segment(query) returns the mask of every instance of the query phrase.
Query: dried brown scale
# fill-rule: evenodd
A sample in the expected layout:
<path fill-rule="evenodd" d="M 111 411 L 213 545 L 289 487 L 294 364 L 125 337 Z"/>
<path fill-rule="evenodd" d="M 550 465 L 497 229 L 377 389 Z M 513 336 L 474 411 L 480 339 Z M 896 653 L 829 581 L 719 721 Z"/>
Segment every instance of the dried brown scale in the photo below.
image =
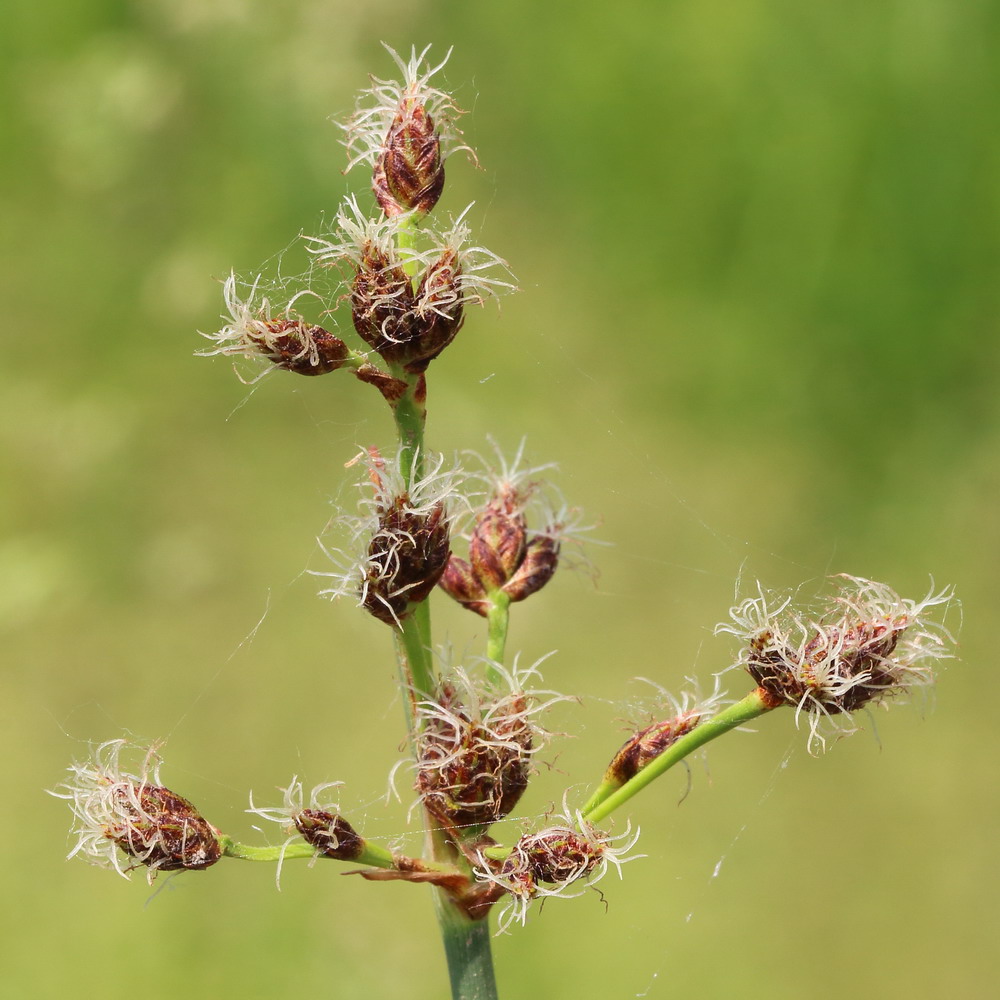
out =
<path fill-rule="evenodd" d="M 357 874 L 369 881 L 395 881 L 434 885 L 445 890 L 456 901 L 469 889 L 470 881 L 466 875 L 453 871 L 442 871 L 414 862 L 412 868 L 397 864 L 396 869 L 371 868 L 345 872 L 345 875 Z"/>
<path fill-rule="evenodd" d="M 134 796 L 123 789 L 116 791 L 120 811 L 128 817 L 124 834 L 120 836 L 109 835 L 123 851 L 152 869 L 168 871 L 204 869 L 216 863 L 223 854 L 217 832 L 198 812 L 188 800 L 162 786 L 143 786 L 133 790 L 138 799 L 138 808 Z"/>
<path fill-rule="evenodd" d="M 697 726 L 702 719 L 699 712 L 687 712 L 668 720 L 655 723 L 645 728 L 626 741 L 613 758 L 606 773 L 606 779 L 622 784 L 629 780 L 666 750 L 670 746 Z"/>
<path fill-rule="evenodd" d="M 487 917 L 492 906 L 507 895 L 507 890 L 501 886 L 491 882 L 475 883 L 459 896 L 454 899 L 456 903 L 471 920 L 479 920 Z"/>
<path fill-rule="evenodd" d="M 366 585 L 364 589 L 363 605 L 371 614 L 390 625 L 395 625 L 407 612 L 409 604 L 423 601 L 434 588 L 445 569 L 450 553 L 449 526 L 444 504 L 440 501 L 427 513 L 418 513 L 408 509 L 409 497 L 404 495 L 395 498 L 391 506 L 380 514 L 378 528 L 368 548 Z"/>
<path fill-rule="evenodd" d="M 283 318 L 261 321 L 269 333 L 252 330 L 246 334 L 258 350 L 278 367 L 301 375 L 314 376 L 328 373 L 341 367 L 349 355 L 349 350 L 344 342 L 321 327 L 308 324 L 298 319 Z"/>
<path fill-rule="evenodd" d="M 361 381 L 375 386 L 390 404 L 396 403 L 406 393 L 408 386 L 406 382 L 394 377 L 370 364 L 363 364 L 354 371 L 355 376 Z"/>
<path fill-rule="evenodd" d="M 314 808 L 307 808 L 302 810 L 292 818 L 297 830 L 308 843 L 315 847 L 323 856 L 338 860 L 352 861 L 361 855 L 365 842 L 348 823 L 338 815 Z"/>
<path fill-rule="evenodd" d="M 420 373 L 413 387 L 413 400 L 419 407 L 424 407 L 426 403 L 427 386 L 425 376 Z"/>

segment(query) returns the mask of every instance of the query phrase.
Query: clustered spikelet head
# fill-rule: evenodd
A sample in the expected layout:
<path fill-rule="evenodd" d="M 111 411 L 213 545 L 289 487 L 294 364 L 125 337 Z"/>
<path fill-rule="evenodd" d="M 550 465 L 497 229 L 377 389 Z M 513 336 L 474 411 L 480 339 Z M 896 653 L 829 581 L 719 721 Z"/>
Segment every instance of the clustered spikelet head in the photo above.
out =
<path fill-rule="evenodd" d="M 578 542 L 589 528 L 582 525 L 580 512 L 567 507 L 540 474 L 552 466 L 523 467 L 523 442 L 514 459 L 508 464 L 498 452 L 496 464 L 490 464 L 477 476 L 487 487 L 487 503 L 474 513 L 469 534 L 469 560 L 452 555 L 440 584 L 451 597 L 470 610 L 484 616 L 488 614 L 492 595 L 500 592 L 513 602 L 524 600 L 547 584 L 557 570 L 563 545 L 568 541 Z"/>
<path fill-rule="evenodd" d="M 639 730 L 625 742 L 612 759 L 605 775 L 605 781 L 619 785 L 629 780 L 683 736 L 695 729 L 702 721 L 717 712 L 724 702 L 725 694 L 717 684 L 713 693 L 706 697 L 700 696 L 696 690 L 683 692 L 679 699 L 662 692 L 670 705 L 672 714 Z"/>
<path fill-rule="evenodd" d="M 521 671 L 516 664 L 510 673 L 493 661 L 482 661 L 483 675 L 456 666 L 445 669 L 434 697 L 417 704 L 418 733 L 416 740 L 416 788 L 425 809 L 448 829 L 462 833 L 462 828 L 486 828 L 509 814 L 523 794 L 533 769 L 531 760 L 546 744 L 549 734 L 539 723 L 537 718 L 553 704 L 566 698 L 554 692 L 525 688 L 526 681 L 541 679 L 536 665 Z"/>
<path fill-rule="evenodd" d="M 444 186 L 444 160 L 458 148 L 468 148 L 458 144 L 460 133 L 455 124 L 462 112 L 447 93 L 431 85 L 431 80 L 445 65 L 452 51 L 437 65 L 429 66 L 425 61 L 430 45 L 418 54 L 414 48 L 406 62 L 392 49 L 385 45 L 402 74 L 402 82 L 372 78 L 372 87 L 360 93 L 355 112 L 343 127 L 350 161 L 348 169 L 359 163 L 366 163 L 373 168 L 373 189 L 387 217 L 413 210 L 425 214 L 434 207 Z"/>
<path fill-rule="evenodd" d="M 248 289 L 245 298 L 241 298 L 235 273 L 231 273 L 224 283 L 224 298 L 229 315 L 224 326 L 213 334 L 203 334 L 216 346 L 197 353 L 202 356 L 223 355 L 267 359 L 272 364 L 262 375 L 275 368 L 311 376 L 329 373 L 341 367 L 350 353 L 344 342 L 323 328 L 306 322 L 294 309 L 296 300 L 310 293 L 301 291 L 282 308 L 273 308 L 267 297 L 258 293 L 259 277 Z"/>
<path fill-rule="evenodd" d="M 255 807 L 251 798 L 251 807 L 248 811 L 270 821 L 279 823 L 290 836 L 298 835 L 315 848 L 318 855 L 344 861 L 354 860 L 361 855 L 365 842 L 340 814 L 338 805 L 328 799 L 330 789 L 341 786 L 341 782 L 324 783 L 313 788 L 306 806 L 303 786 L 296 776 L 283 791 L 283 804 L 278 807 Z"/>
<path fill-rule="evenodd" d="M 67 857 L 81 856 L 92 864 L 112 868 L 126 878 L 135 867 L 146 866 L 150 883 L 158 871 L 199 870 L 215 864 L 222 855 L 219 832 L 202 817 L 190 802 L 160 783 L 159 759 L 152 748 L 143 751 L 143 760 L 139 776 L 122 769 L 120 757 L 128 742 L 120 739 L 105 743 L 98 747 L 90 760 L 70 766 L 71 779 L 50 793 L 68 801 L 75 819 L 73 831 L 78 840 Z M 132 861 L 125 868 L 121 851 Z"/>
<path fill-rule="evenodd" d="M 312 288 L 303 289 L 282 308 L 274 308 L 266 295 L 259 293 L 260 276 L 242 291 L 234 273 L 223 283 L 228 316 L 221 330 L 205 335 L 215 346 L 198 353 L 267 358 L 272 366 L 307 375 L 323 374 L 347 365 L 360 380 L 374 385 L 393 406 L 410 387 L 407 375 L 421 375 L 454 339 L 464 323 L 467 305 L 482 305 L 488 297 L 514 289 L 506 264 L 488 249 L 472 244 L 465 220 L 470 207 L 443 229 L 421 224 L 444 188 L 444 159 L 458 147 L 454 118 L 460 113 L 446 93 L 429 84 L 444 62 L 430 68 L 424 61 L 428 49 L 404 62 L 389 48 L 403 74 L 403 83 L 374 80 L 345 129 L 352 166 L 363 161 L 373 168 L 373 185 L 379 203 L 372 218 L 351 195 L 338 212 L 335 232 L 304 238 L 317 263 L 338 269 L 343 285 L 327 298 Z M 323 305 L 323 323 L 345 299 L 350 304 L 352 324 L 359 338 L 390 367 L 384 371 L 324 328 L 306 321 L 294 308 L 298 298 L 314 295 Z"/>
<path fill-rule="evenodd" d="M 448 501 L 456 496 L 456 472 L 445 470 L 443 458 L 428 455 L 426 474 L 408 487 L 403 481 L 399 459 L 385 459 L 374 448 L 354 459 L 363 461 L 367 473 L 362 488 L 367 495 L 361 502 L 361 516 L 342 516 L 336 520 L 350 533 L 350 548 L 362 550 L 360 556 L 352 556 L 348 550 L 326 550 L 341 567 L 339 572 L 317 574 L 331 577 L 335 584 L 320 593 L 333 598 L 350 594 L 357 597 L 359 604 L 381 621 L 398 627 L 413 605 L 425 599 L 440 579 L 450 554 Z"/>
<path fill-rule="evenodd" d="M 573 897 L 598 882 L 612 866 L 621 874 L 622 865 L 642 855 L 628 855 L 640 837 L 637 829 L 634 835 L 629 831 L 619 837 L 612 837 L 596 830 L 578 814 L 575 818 L 564 816 L 565 823 L 522 836 L 504 860 L 494 861 L 481 851 L 475 873 L 478 880 L 491 884 L 508 897 L 507 905 L 501 910 L 498 919 L 498 934 L 506 931 L 513 922 L 525 923 L 529 906 L 533 899 L 555 896 Z M 581 889 L 572 887 L 583 880 Z"/>
<path fill-rule="evenodd" d="M 853 730 L 850 713 L 934 681 L 933 667 L 936 660 L 950 657 L 948 631 L 930 618 L 931 609 L 948 604 L 953 596 L 950 589 L 929 593 L 921 602 L 903 599 L 887 585 L 845 574 L 835 578 L 839 589 L 827 606 L 815 612 L 793 611 L 790 598 L 775 602 L 762 592 L 733 608 L 730 621 L 717 627 L 717 631 L 737 635 L 745 645 L 738 660 L 773 705 L 787 704 L 810 715 L 810 748 L 826 745 L 817 728 L 823 719 L 833 719 L 841 733 Z"/>
<path fill-rule="evenodd" d="M 431 245 L 423 251 L 399 248 L 399 229 L 407 217 L 367 218 L 354 198 L 348 198 L 337 217 L 337 231 L 329 237 L 310 237 L 310 249 L 320 264 L 340 268 L 348 285 L 353 324 L 360 338 L 386 362 L 403 366 L 409 373 L 421 373 L 452 341 L 463 324 L 466 305 L 483 304 L 488 296 L 515 288 L 512 283 L 497 275 L 507 272 L 506 263 L 486 248 L 469 244 L 470 232 L 464 221 L 469 208 L 442 233 L 428 227 L 424 231 Z"/>

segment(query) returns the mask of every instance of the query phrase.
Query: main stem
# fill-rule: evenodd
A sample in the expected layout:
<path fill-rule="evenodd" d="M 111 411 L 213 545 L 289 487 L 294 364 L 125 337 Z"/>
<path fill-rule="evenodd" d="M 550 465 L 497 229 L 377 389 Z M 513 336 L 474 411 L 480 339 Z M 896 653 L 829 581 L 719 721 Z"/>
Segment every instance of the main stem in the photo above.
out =
<path fill-rule="evenodd" d="M 447 959 L 452 996 L 456 1000 L 498 1000 L 498 996 L 491 951 L 489 924 L 487 919 L 471 921 L 439 890 L 435 890 L 437 915 Z"/>
<path fill-rule="evenodd" d="M 471 920 L 441 889 L 434 889 L 435 909 L 445 951 L 453 1000 L 497 1000 L 498 996 L 492 958 L 488 919 Z M 404 694 L 410 702 L 409 720 L 411 741 L 415 736 L 416 718 L 412 706 L 413 697 L 432 697 L 434 690 L 434 672 L 431 654 L 431 626 L 429 601 L 425 600 L 411 609 L 398 634 L 397 648 L 402 668 L 402 682 L 410 687 Z M 400 446 L 400 466 L 404 481 L 410 490 L 424 475 L 425 382 L 423 376 L 393 370 L 393 375 L 407 382 L 407 390 L 392 407 Z M 425 824 L 429 853 L 436 862 L 467 865 L 435 825 L 432 817 L 425 812 Z"/>

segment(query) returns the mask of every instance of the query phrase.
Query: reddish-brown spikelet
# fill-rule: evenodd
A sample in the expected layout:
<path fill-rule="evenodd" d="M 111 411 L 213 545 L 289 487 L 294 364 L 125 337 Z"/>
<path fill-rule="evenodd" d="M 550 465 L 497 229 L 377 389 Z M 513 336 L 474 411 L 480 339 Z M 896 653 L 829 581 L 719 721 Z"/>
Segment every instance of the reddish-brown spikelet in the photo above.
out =
<path fill-rule="evenodd" d="M 486 592 L 468 562 L 452 554 L 439 582 L 442 589 L 455 600 L 484 617 L 488 614 L 490 605 L 486 598 Z"/>
<path fill-rule="evenodd" d="M 404 99 L 386 137 L 382 153 L 373 172 L 373 188 L 380 205 L 388 217 L 412 210 L 425 214 L 431 211 L 439 199 L 444 187 L 445 175 L 441 152 L 441 141 L 432 117 L 423 104 L 411 97 Z"/>
<path fill-rule="evenodd" d="M 537 535 L 530 538 L 526 545 L 524 557 L 518 569 L 504 585 L 502 589 L 510 598 L 512 602 L 522 601 L 544 587 L 552 577 L 557 569 L 560 549 L 559 541 L 554 537 L 547 535 Z"/>
<path fill-rule="evenodd" d="M 822 664 L 826 670 L 822 682 L 826 689 L 835 693 L 826 695 L 822 701 L 823 711 L 830 715 L 852 712 L 872 700 L 892 691 L 898 680 L 890 657 L 909 622 L 904 615 L 893 621 L 857 621 L 845 627 L 831 626 L 819 630 L 799 650 L 788 647 L 781 649 L 768 648 L 773 642 L 773 634 L 765 631 L 751 640 L 746 667 L 751 676 L 775 703 L 798 704 L 817 689 L 817 665 Z M 830 676 L 831 661 L 835 667 L 835 677 Z"/>
<path fill-rule="evenodd" d="M 525 865 L 532 878 L 539 882 L 557 884 L 575 880 L 589 873 L 600 862 L 603 852 L 601 844 L 587 839 L 569 828 L 556 827 L 524 838 L 520 841 L 511 857 L 521 855 L 521 863 Z"/>
<path fill-rule="evenodd" d="M 405 494 L 394 498 L 390 506 L 380 512 L 378 529 L 369 544 L 363 606 L 378 619 L 394 626 L 406 615 L 409 605 L 424 600 L 438 582 L 446 567 L 450 554 L 449 528 L 445 504 L 439 501 L 426 512 L 413 510 L 409 505 L 409 497 Z"/>
<path fill-rule="evenodd" d="M 401 362 L 407 359 L 407 345 L 413 336 L 413 314 L 414 298 L 410 279 L 401 264 L 392 261 L 373 243 L 364 246 L 351 288 L 352 319 L 357 332 L 364 341 L 388 361 Z"/>
<path fill-rule="evenodd" d="M 405 367 L 411 372 L 422 372 L 453 340 L 464 323 L 464 300 L 460 280 L 462 273 L 458 253 L 453 247 L 445 247 L 437 258 L 423 273 L 416 295 L 416 305 L 413 320 L 414 336 L 409 346 L 409 358 Z"/>
<path fill-rule="evenodd" d="M 453 684 L 444 682 L 436 702 L 439 711 L 425 714 L 425 726 L 419 738 L 416 787 L 428 812 L 449 827 L 486 827 L 510 813 L 526 789 L 530 773 L 530 755 L 533 748 L 533 730 L 527 719 L 527 699 L 523 693 L 506 697 L 492 705 L 483 705 L 475 718 L 461 702 Z M 489 723 L 482 721 L 488 715 Z"/>
<path fill-rule="evenodd" d="M 623 744 L 612 760 L 605 775 L 605 781 L 623 784 L 634 776 L 685 734 L 693 730 L 701 721 L 702 713 L 695 711 L 689 711 L 664 721 L 654 723 L 638 732 Z"/>
<path fill-rule="evenodd" d="M 321 809 L 313 808 L 305 808 L 293 816 L 294 825 L 303 838 L 318 850 L 323 856 L 338 860 L 348 861 L 357 859 L 362 852 L 365 843 L 348 822 L 338 815 Z"/>
<path fill-rule="evenodd" d="M 213 865 L 220 859 L 222 851 L 217 832 L 187 799 L 162 786 L 142 785 L 129 790 L 122 786 L 114 790 L 121 822 L 108 830 L 108 835 L 123 851 L 151 869 L 169 871 L 184 869 L 199 870 Z"/>
<path fill-rule="evenodd" d="M 341 367 L 349 355 L 349 349 L 343 341 L 323 328 L 291 317 L 280 317 L 260 321 L 259 326 L 265 329 L 250 329 L 247 334 L 248 339 L 253 342 L 259 351 L 279 368 L 303 375 L 312 376 L 329 373 Z"/>
<path fill-rule="evenodd" d="M 475 574 L 486 591 L 498 590 L 511 578 L 524 557 L 527 537 L 525 518 L 518 508 L 518 497 L 511 493 L 504 493 L 496 497 L 478 516 L 473 530 L 469 548 L 471 565 Z"/>

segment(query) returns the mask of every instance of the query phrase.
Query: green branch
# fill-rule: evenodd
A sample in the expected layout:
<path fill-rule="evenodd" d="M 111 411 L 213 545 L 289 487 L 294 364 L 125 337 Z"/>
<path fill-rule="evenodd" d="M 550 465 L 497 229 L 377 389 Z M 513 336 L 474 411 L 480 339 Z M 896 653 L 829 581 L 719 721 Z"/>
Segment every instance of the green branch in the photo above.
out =
<path fill-rule="evenodd" d="M 346 860 L 351 863 L 371 867 L 394 869 L 397 863 L 393 854 L 385 848 L 368 841 L 363 841 L 362 851 L 356 857 L 348 859 L 330 859 L 306 841 L 294 841 L 281 846 L 259 846 L 243 844 L 224 836 L 220 840 L 224 856 L 242 860 L 274 863 L 286 860 L 321 858 L 329 860 Z"/>
<path fill-rule="evenodd" d="M 605 818 L 675 764 L 703 745 L 731 730 L 764 714 L 775 706 L 764 698 L 760 689 L 756 689 L 743 699 L 727 708 L 711 719 L 705 721 L 673 744 L 625 783 L 616 788 L 613 784 L 605 780 L 583 811 L 583 816 L 588 822 L 596 824 Z"/>
<path fill-rule="evenodd" d="M 489 608 L 487 614 L 488 631 L 487 648 L 487 658 L 499 664 L 503 664 L 507 636 L 509 627 L 509 617 L 510 597 L 500 589 L 489 594 Z M 496 684 L 500 682 L 500 675 L 491 665 L 486 672 L 487 678 L 491 683 Z"/>

